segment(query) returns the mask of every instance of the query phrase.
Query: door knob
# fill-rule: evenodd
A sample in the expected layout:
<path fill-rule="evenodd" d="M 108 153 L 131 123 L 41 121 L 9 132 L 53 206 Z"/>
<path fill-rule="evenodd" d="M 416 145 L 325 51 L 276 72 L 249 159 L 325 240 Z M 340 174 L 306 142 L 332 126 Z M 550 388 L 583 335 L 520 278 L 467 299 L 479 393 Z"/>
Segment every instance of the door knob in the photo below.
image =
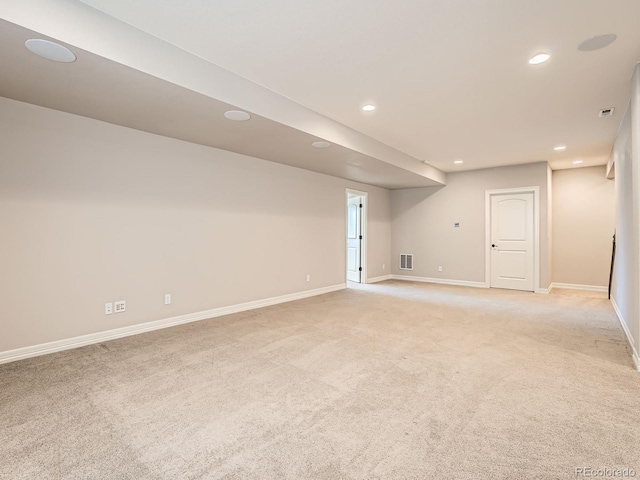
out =
<path fill-rule="evenodd" d="M 498 246 L 495 244 L 490 245 L 494 248 L 495 248 Z"/>

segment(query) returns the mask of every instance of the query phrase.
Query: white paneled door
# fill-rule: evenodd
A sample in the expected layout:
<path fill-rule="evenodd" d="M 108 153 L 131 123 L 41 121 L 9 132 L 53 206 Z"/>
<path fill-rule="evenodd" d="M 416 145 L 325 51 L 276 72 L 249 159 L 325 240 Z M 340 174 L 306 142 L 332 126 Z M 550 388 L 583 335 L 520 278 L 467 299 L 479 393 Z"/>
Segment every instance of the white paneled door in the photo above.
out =
<path fill-rule="evenodd" d="M 362 198 L 359 196 L 353 196 L 349 195 L 347 205 L 347 279 L 354 282 L 361 283 L 362 267 L 361 263 L 362 251 Z"/>
<path fill-rule="evenodd" d="M 534 192 L 521 193 L 501 194 L 491 195 L 491 212 L 490 259 L 491 265 L 490 287 L 528 291 L 534 291 Z"/>

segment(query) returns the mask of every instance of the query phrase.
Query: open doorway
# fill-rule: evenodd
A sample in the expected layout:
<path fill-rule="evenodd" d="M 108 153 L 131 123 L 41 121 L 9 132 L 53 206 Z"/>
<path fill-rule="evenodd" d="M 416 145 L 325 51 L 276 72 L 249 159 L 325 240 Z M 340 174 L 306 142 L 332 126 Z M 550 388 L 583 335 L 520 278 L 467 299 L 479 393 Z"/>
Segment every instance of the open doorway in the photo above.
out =
<path fill-rule="evenodd" d="M 367 193 L 353 190 L 347 190 L 346 195 L 346 270 L 347 285 L 349 282 L 358 283 L 366 283 L 365 265 L 366 253 L 366 209 Z"/>

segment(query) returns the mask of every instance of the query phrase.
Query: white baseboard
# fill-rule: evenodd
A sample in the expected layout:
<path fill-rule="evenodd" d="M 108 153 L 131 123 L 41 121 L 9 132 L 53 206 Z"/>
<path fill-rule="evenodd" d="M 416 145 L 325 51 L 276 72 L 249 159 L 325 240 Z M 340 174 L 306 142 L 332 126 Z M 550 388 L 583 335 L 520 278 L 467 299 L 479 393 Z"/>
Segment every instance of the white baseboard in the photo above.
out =
<path fill-rule="evenodd" d="M 202 311 L 134 325 L 42 344 L 0 352 L 0 364 L 6 363 L 84 346 L 170 327 L 217 317 L 306 298 L 345 289 L 347 284 L 340 284 L 331 286 L 249 302 Z"/>
<path fill-rule="evenodd" d="M 386 276 L 373 277 L 366 280 L 367 285 L 368 284 L 380 282 L 392 279 L 392 275 L 384 275 Z"/>
<path fill-rule="evenodd" d="M 636 349 L 634 340 L 628 328 L 623 316 L 618 307 L 614 299 L 611 297 L 611 302 L 622 327 L 626 335 L 628 343 L 631 347 L 632 351 L 632 358 L 635 366 L 638 371 L 640 371 L 640 357 Z"/>
<path fill-rule="evenodd" d="M 590 285 L 570 284 L 553 282 L 551 285 L 549 290 L 552 290 L 553 288 L 564 289 L 569 289 L 589 291 L 600 292 L 608 292 L 608 286 L 598 286 Z"/>
<path fill-rule="evenodd" d="M 444 279 L 424 277 L 401 275 L 391 275 L 391 279 L 398 280 L 411 281 L 429 283 L 443 284 L 448 285 L 463 286 L 479 288 L 490 288 L 485 282 L 478 282 L 459 280 Z"/>
<path fill-rule="evenodd" d="M 490 288 L 490 285 L 486 282 L 477 282 L 461 280 L 456 280 L 424 277 L 401 275 L 390 275 L 390 279 L 399 280 L 412 281 L 430 283 L 442 284 L 460 286 L 465 286 L 479 288 Z M 554 286 L 552 283 L 549 288 L 538 288 L 534 290 L 535 293 L 542 294 L 549 294 Z M 558 285 L 563 285 L 562 287 L 558 286 L 558 288 L 571 288 L 563 286 L 567 284 L 555 284 Z M 591 286 L 589 289 L 602 288 L 604 287 L 595 287 Z M 575 288 L 582 287 L 576 284 Z M 605 286 L 603 291 L 607 291 Z"/>

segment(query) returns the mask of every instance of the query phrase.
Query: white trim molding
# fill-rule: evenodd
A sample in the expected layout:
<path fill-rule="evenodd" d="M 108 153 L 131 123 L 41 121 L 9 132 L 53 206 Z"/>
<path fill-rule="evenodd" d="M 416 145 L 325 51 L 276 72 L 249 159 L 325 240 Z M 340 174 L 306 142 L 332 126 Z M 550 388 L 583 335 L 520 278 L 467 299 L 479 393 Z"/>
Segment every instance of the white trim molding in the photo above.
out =
<path fill-rule="evenodd" d="M 608 292 L 608 286 L 583 285 L 577 284 L 570 284 L 553 282 L 550 287 L 549 290 L 556 288 L 561 289 L 565 289 L 580 290 L 598 292 Z"/>
<path fill-rule="evenodd" d="M 540 287 L 540 190 L 539 186 L 516 188 L 485 190 L 485 283 L 489 289 L 491 285 L 491 210 L 491 197 L 494 195 L 532 193 L 534 198 L 534 246 L 534 259 L 533 284 L 535 293 L 545 293 L 543 288 Z"/>
<path fill-rule="evenodd" d="M 367 285 L 368 284 L 381 282 L 392 279 L 393 275 L 387 275 L 383 276 L 373 277 L 366 280 Z"/>
<path fill-rule="evenodd" d="M 632 359 L 635 366 L 638 371 L 640 371 L 640 357 L 636 349 L 634 340 L 620 311 L 614 299 L 611 297 L 611 302 L 613 306 L 615 312 L 625 333 L 628 342 L 632 350 Z"/>
<path fill-rule="evenodd" d="M 435 278 L 414 276 L 396 275 L 395 274 L 390 276 L 392 279 L 397 280 L 410 281 L 428 283 L 440 284 L 471 287 L 478 288 L 489 288 L 486 282 L 480 282 L 460 280 L 446 279 Z"/>
<path fill-rule="evenodd" d="M 331 286 L 248 302 L 240 304 L 216 308 L 208 310 L 129 326 L 46 343 L 7 351 L 0 353 L 0 364 L 48 354 L 112 340 L 188 323 L 204 320 L 245 311 L 307 298 L 345 289 L 347 284 L 340 284 Z"/>

